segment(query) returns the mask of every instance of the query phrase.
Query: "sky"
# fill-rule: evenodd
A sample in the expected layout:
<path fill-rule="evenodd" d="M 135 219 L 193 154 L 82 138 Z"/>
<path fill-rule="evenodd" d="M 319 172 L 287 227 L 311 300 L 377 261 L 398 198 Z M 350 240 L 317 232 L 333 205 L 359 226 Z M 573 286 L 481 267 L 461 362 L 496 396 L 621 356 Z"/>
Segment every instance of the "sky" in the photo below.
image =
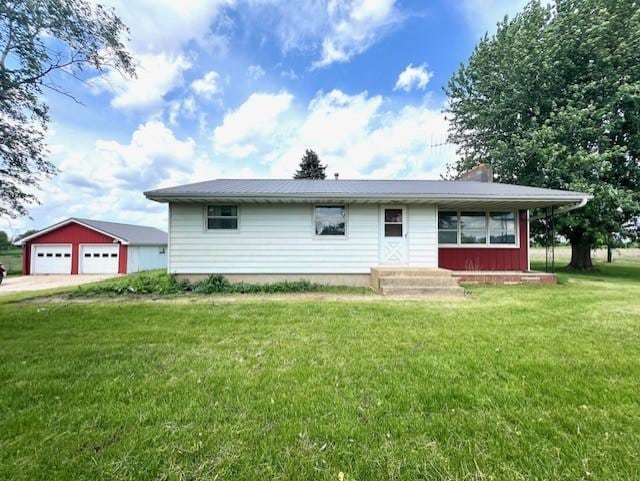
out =
<path fill-rule="evenodd" d="M 111 6 L 131 29 L 127 45 L 137 64 L 137 78 L 127 79 L 112 71 L 101 76 L 88 72 L 84 83 L 62 75 L 56 80 L 80 100 L 80 104 L 53 92 L 44 93 L 52 114 L 48 141 L 52 159 L 60 174 L 42 183 L 38 193 L 41 204 L 32 208 L 28 217 L 0 220 L 0 228 L 15 236 L 28 228 L 42 228 L 71 216 L 166 227 L 167 207 L 144 198 L 142 191 L 218 178 L 291 178 L 306 148 L 316 150 L 330 177 L 339 172 L 341 178 L 438 178 L 455 158 L 455 146 L 446 144 L 447 120 L 442 112 L 447 100 L 443 88 L 460 63 L 466 61 L 484 32 L 492 33 L 505 14 L 512 16 L 526 3 L 520 0 L 100 0 L 103 5 Z"/>

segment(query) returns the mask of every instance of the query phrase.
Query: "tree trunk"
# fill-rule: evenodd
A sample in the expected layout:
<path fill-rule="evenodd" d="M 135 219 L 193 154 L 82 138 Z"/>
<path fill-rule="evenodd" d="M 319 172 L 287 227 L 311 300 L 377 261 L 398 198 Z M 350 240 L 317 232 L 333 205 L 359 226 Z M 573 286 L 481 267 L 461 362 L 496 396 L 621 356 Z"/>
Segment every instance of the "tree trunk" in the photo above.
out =
<path fill-rule="evenodd" d="M 581 240 L 575 240 L 571 239 L 571 260 L 568 267 L 577 270 L 592 270 L 593 266 L 591 256 L 591 245 Z"/>
<path fill-rule="evenodd" d="M 607 263 L 612 263 L 612 249 L 610 244 L 608 244 L 607 247 Z"/>

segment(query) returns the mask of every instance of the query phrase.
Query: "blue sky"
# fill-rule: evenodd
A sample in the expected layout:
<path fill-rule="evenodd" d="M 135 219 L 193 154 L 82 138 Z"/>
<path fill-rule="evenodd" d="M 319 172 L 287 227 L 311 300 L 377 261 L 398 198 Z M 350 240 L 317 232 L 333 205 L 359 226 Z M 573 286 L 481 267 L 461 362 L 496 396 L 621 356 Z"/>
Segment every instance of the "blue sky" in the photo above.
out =
<path fill-rule="evenodd" d="M 81 106 L 60 95 L 45 93 L 51 108 L 50 151 L 61 174 L 42 183 L 39 194 L 42 204 L 31 209 L 31 217 L 0 223 L 0 228 L 16 234 L 28 228 L 40 228 L 71 216 L 137 223 L 166 227 L 166 206 L 145 200 L 142 191 L 158 187 L 224 177 L 288 178 L 292 175 L 305 148 L 313 148 L 328 166 L 328 173 L 339 172 L 342 178 L 437 178 L 447 163 L 456 159 L 454 146 L 432 147 L 446 139 L 447 122 L 441 112 L 447 100 L 442 89 L 459 64 L 467 59 L 483 32 L 492 32 L 504 14 L 513 15 L 524 4 L 524 0 L 343 0 L 108 0 L 100 2 L 113 7 L 131 29 L 128 45 L 138 65 L 137 79 L 123 79 L 113 71 L 100 78 L 87 71 L 85 84 L 62 76 L 57 80 L 83 102 Z"/>

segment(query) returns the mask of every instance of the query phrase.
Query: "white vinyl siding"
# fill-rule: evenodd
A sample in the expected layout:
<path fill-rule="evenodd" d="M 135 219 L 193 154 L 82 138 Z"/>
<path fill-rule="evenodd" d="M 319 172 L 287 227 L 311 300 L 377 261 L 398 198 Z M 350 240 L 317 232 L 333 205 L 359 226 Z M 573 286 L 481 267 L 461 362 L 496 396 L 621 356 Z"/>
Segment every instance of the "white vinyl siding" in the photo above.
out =
<path fill-rule="evenodd" d="M 408 217 L 409 265 L 413 267 L 425 267 L 436 268 L 438 263 L 437 240 L 437 224 L 436 205 L 410 205 Z"/>
<path fill-rule="evenodd" d="M 206 230 L 205 225 L 205 211 L 202 204 L 170 204 L 170 219 L 169 272 L 187 274 L 211 273 L 232 274 L 277 274 L 370 273 L 370 268 L 379 265 L 379 206 L 375 204 L 347 204 L 347 236 L 315 236 L 314 209 L 313 204 L 241 204 L 238 210 L 238 230 Z M 409 258 L 410 265 L 435 267 L 437 263 L 436 218 L 434 206 L 424 205 L 408 206 L 410 251 Z"/>

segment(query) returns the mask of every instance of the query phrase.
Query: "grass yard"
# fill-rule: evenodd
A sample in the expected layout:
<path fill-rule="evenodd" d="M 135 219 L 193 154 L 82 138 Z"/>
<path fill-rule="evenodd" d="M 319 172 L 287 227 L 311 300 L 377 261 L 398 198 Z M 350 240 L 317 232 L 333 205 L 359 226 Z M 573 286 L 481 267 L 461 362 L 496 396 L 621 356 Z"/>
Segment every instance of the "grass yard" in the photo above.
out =
<path fill-rule="evenodd" d="M 362 302 L 267 301 L 261 298 L 227 303 L 221 298 L 153 300 L 46 300 L 17 303 L 0 300 L 0 479 L 23 480 L 418 480 L 640 480 L 640 262 L 619 262 L 590 275 L 562 274 L 559 286 L 472 287 L 469 299 L 429 302 L 377 300 Z"/>

